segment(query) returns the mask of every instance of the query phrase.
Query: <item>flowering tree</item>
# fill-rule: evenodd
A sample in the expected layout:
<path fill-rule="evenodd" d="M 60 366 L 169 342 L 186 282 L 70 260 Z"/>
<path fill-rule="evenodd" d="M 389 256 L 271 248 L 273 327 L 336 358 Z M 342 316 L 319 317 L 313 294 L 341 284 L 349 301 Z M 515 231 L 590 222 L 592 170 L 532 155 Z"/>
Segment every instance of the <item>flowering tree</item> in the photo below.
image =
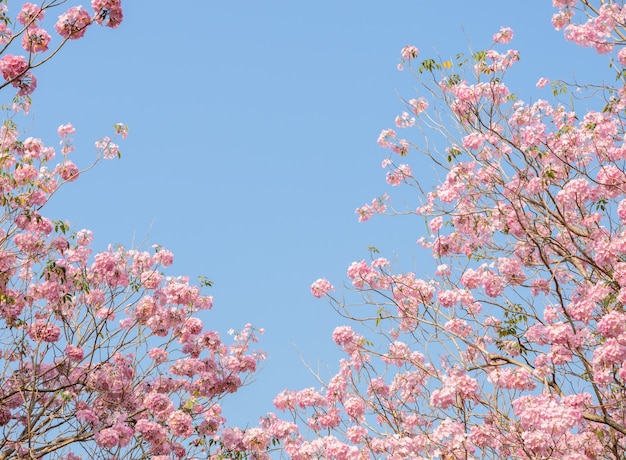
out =
<path fill-rule="evenodd" d="M 123 18 L 120 0 L 92 0 L 90 11 L 78 5 L 58 12 L 54 36 L 44 29 L 44 17 L 63 5 L 66 1 L 50 0 L 38 4 L 24 3 L 20 10 L 10 11 L 7 2 L 0 2 L 0 71 L 4 80 L 0 88 L 17 90 L 12 105 L 6 106 L 0 137 L 0 459 L 67 458 L 188 458 L 195 451 L 212 449 L 213 437 L 224 425 L 218 400 L 244 385 L 263 355 L 249 349 L 256 332 L 248 325 L 227 344 L 216 331 L 206 330 L 196 313 L 212 307 L 212 298 L 205 295 L 185 277 L 166 276 L 165 271 L 173 262 L 173 253 L 157 245 L 148 251 L 112 247 L 95 255 L 91 247 L 93 236 L 89 230 L 72 231 L 66 222 L 45 217 L 46 202 L 60 187 L 79 178 L 80 172 L 71 159 L 74 131 L 71 124 L 59 126 L 61 159 L 55 161 L 55 149 L 34 136 L 22 139 L 17 124 L 20 114 L 31 109 L 31 95 L 36 87 L 36 69 L 56 54 L 68 41 L 82 38 L 90 27 L 98 25 L 116 28 Z M 109 136 L 96 141 L 96 161 L 120 156 L 119 148 Z M 124 138 L 128 129 L 122 124 L 116 124 L 115 134 Z"/>
<path fill-rule="evenodd" d="M 314 296 L 327 298 L 354 325 L 336 328 L 332 339 L 346 352 L 337 373 L 319 389 L 285 390 L 274 400 L 277 409 L 292 416 L 284 420 L 272 414 L 263 419 L 256 435 L 261 448 L 279 438 L 284 453 L 295 459 L 439 458 L 618 459 L 626 457 L 626 162 L 624 135 L 626 46 L 626 7 L 618 1 L 555 0 L 554 28 L 564 31 L 566 39 L 604 55 L 617 73 L 618 86 L 552 84 L 552 93 L 530 105 L 514 96 L 505 85 L 508 69 L 519 60 L 519 52 L 501 50 L 513 37 L 513 30 L 504 27 L 494 35 L 492 48 L 446 61 L 422 60 L 416 47 L 403 48 L 400 69 L 411 69 L 424 90 L 396 120 L 397 128 L 419 127 L 425 139 L 410 141 L 391 129 L 383 131 L 378 142 L 391 153 L 383 162 L 388 184 L 412 186 L 422 201 L 414 212 L 392 210 L 386 195 L 356 210 L 362 222 L 379 213 L 413 214 L 428 224 L 420 242 L 434 257 L 432 276 L 421 278 L 413 273 L 397 273 L 384 257 L 352 263 L 347 274 L 361 301 L 356 304 L 336 295 L 330 282 L 321 278 L 310 287 Z M 413 175 L 410 161 L 416 157 L 423 163 L 427 158 L 444 179 L 429 191 L 423 179 Z M 231 450 L 245 452 L 247 431 L 228 429 L 222 440 Z M 559 101 L 562 94 L 574 90 L 576 97 L 587 97 L 588 112 L 576 112 L 571 104 Z M 246 452 L 262 458 L 262 448 Z M 537 84 L 541 89 L 550 83 L 543 77 Z"/>

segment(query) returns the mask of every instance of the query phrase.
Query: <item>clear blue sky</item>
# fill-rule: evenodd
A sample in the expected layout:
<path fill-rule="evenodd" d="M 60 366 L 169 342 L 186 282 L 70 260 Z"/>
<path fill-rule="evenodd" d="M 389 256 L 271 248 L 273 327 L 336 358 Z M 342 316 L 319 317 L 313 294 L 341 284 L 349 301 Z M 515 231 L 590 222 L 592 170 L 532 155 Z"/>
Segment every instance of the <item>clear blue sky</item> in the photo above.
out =
<path fill-rule="evenodd" d="M 399 208 L 413 208 L 417 200 L 386 185 L 380 163 L 386 153 L 375 142 L 382 128 L 390 128 L 403 107 L 399 97 L 414 98 L 417 86 L 409 73 L 396 71 L 402 46 L 410 43 L 421 49 L 421 57 L 449 56 L 490 46 L 492 34 L 504 25 L 515 29 L 515 39 L 509 46 L 520 50 L 522 59 L 511 73 L 510 86 L 524 99 L 539 97 L 534 86 L 539 77 L 588 80 L 594 69 L 594 52 L 578 50 L 551 28 L 552 2 L 475 1 L 471 2 L 327 0 L 313 2 L 283 1 L 125 1 L 125 21 L 118 30 L 93 29 L 39 71 L 28 134 L 56 144 L 56 126 L 71 121 L 77 128 L 75 162 L 85 167 L 94 156 L 93 142 L 119 120 L 130 126 L 130 138 L 122 143 L 122 160 L 104 162 L 54 197 L 46 215 L 69 220 L 75 230 L 87 227 L 95 232 L 95 246 L 104 250 L 109 243 L 129 246 L 161 244 L 175 253 L 174 273 L 191 277 L 203 274 L 214 281 L 215 309 L 203 315 L 205 326 L 223 331 L 250 323 L 267 330 L 259 346 L 270 354 L 255 384 L 225 401 L 226 415 L 235 423 L 252 423 L 272 408 L 271 399 L 283 389 L 317 386 L 299 356 L 315 367 L 335 369 L 339 355 L 329 336 L 334 328 L 345 323 L 325 301 L 312 298 L 308 287 L 317 278 L 326 277 L 341 290 L 349 263 L 368 257 L 367 246 L 375 245 L 400 268 L 422 272 L 431 265 L 428 258 L 414 243 L 423 233 L 423 222 L 414 218 L 379 218 L 358 225 L 354 209 L 388 191 Z M 426 165 L 412 158 L 414 172 Z"/>

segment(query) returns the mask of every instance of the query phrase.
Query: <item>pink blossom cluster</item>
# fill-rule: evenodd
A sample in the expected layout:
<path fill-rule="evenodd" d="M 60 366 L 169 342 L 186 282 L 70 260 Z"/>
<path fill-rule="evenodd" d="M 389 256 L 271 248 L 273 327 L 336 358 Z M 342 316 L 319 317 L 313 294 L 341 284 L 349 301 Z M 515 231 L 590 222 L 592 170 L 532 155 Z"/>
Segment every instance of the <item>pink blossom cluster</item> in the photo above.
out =
<path fill-rule="evenodd" d="M 28 72 L 29 66 L 23 56 L 16 56 L 9 54 L 5 54 L 0 60 L 0 72 L 5 80 L 11 83 L 14 87 L 19 88 L 18 95 L 27 95 L 33 92 L 36 87 L 37 80 L 31 72 Z"/>
<path fill-rule="evenodd" d="M 315 297 L 320 298 L 325 296 L 330 290 L 334 290 L 334 288 L 330 282 L 324 278 L 320 278 L 314 282 L 311 286 L 311 292 Z"/>
<path fill-rule="evenodd" d="M 355 213 L 358 214 L 358 222 L 364 222 L 370 219 L 375 214 L 382 214 L 386 212 L 387 208 L 386 202 L 389 201 L 389 196 L 385 194 L 381 196 L 372 200 L 371 204 L 367 204 L 355 210 Z"/>

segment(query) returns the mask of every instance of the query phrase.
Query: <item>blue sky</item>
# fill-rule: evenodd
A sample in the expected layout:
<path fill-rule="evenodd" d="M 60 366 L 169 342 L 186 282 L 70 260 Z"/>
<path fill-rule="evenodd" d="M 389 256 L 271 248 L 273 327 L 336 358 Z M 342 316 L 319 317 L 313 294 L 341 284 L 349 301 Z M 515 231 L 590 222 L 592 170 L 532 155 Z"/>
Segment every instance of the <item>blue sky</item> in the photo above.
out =
<path fill-rule="evenodd" d="M 534 88 L 539 77 L 585 81 L 598 76 L 594 52 L 577 49 L 551 28 L 552 2 L 458 1 L 454 2 L 321 0 L 316 2 L 134 1 L 125 3 L 125 21 L 118 30 L 94 29 L 36 72 L 39 81 L 26 133 L 56 144 L 56 126 L 72 121 L 76 128 L 74 161 L 86 167 L 94 157 L 93 142 L 120 120 L 130 126 L 130 137 L 121 144 L 123 159 L 104 162 L 56 195 L 48 207 L 47 216 L 69 220 L 73 228 L 94 230 L 96 247 L 104 250 L 109 243 L 146 247 L 156 242 L 175 252 L 174 273 L 194 278 L 202 274 L 214 281 L 215 308 L 202 316 L 206 326 L 224 332 L 249 322 L 267 330 L 259 346 L 270 354 L 255 383 L 225 402 L 226 415 L 236 424 L 254 423 L 272 407 L 271 400 L 281 389 L 318 386 L 300 358 L 323 371 L 335 369 L 339 355 L 329 336 L 334 328 L 345 323 L 324 300 L 313 299 L 308 287 L 318 277 L 326 277 L 341 291 L 349 263 L 368 257 L 367 246 L 374 245 L 400 269 L 425 273 L 431 268 L 428 256 L 414 245 L 425 229 L 418 217 L 377 218 L 359 225 L 353 210 L 387 191 L 398 208 L 414 208 L 418 198 L 386 185 L 380 163 L 386 153 L 375 144 L 381 129 L 393 127 L 394 117 L 404 109 L 399 97 L 414 98 L 418 86 L 409 73 L 396 71 L 402 46 L 414 44 L 424 57 L 453 57 L 456 53 L 487 48 L 499 26 L 512 26 L 516 35 L 510 47 L 520 50 L 522 59 L 510 73 L 509 85 L 523 100 L 550 96 Z M 428 174 L 427 163 L 412 157 L 413 170 Z"/>

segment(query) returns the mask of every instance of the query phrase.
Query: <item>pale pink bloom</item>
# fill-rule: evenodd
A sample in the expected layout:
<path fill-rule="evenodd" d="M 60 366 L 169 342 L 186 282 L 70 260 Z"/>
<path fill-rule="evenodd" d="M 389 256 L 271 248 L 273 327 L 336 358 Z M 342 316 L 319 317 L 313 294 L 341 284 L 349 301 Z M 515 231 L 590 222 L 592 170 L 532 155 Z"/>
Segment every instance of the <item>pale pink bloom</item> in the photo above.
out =
<path fill-rule="evenodd" d="M 95 142 L 95 146 L 97 150 L 102 152 L 103 157 L 106 159 L 110 159 L 121 156 L 120 151 L 118 145 L 112 142 L 110 138 L 106 136 L 99 140 Z"/>
<path fill-rule="evenodd" d="M 401 115 L 396 117 L 395 122 L 396 126 L 400 128 L 406 128 L 414 126 L 415 122 L 415 118 L 409 116 L 408 112 L 403 112 Z"/>
<path fill-rule="evenodd" d="M 76 419 L 90 424 L 92 426 L 96 425 L 100 422 L 98 418 L 92 410 L 88 409 L 82 409 L 77 411 L 76 412 Z"/>
<path fill-rule="evenodd" d="M 409 100 L 409 104 L 412 108 L 413 109 L 413 113 L 417 115 L 423 112 L 427 109 L 429 105 L 427 100 L 423 97 L 419 97 L 418 99 L 413 99 Z"/>
<path fill-rule="evenodd" d="M 135 427 L 135 431 L 140 434 L 141 434 L 145 441 L 152 443 L 158 443 L 162 441 L 167 438 L 168 434 L 165 428 L 158 423 L 145 419 L 141 419 L 137 421 Z"/>
<path fill-rule="evenodd" d="M 91 24 L 92 20 L 88 12 L 81 6 L 76 6 L 68 9 L 68 11 L 59 16 L 59 18 L 55 25 L 56 32 L 62 37 L 66 39 L 78 39 L 84 36 L 87 27 Z"/>
<path fill-rule="evenodd" d="M 98 24 L 113 28 L 117 28 L 123 19 L 123 13 L 121 5 L 121 0 L 92 0 L 91 5 L 96 14 L 95 19 Z"/>
<path fill-rule="evenodd" d="M 13 35 L 12 31 L 9 27 L 8 25 L 3 22 L 0 22 L 0 44 L 4 45 L 10 42 Z"/>
<path fill-rule="evenodd" d="M 626 334 L 626 314 L 616 311 L 611 311 L 605 315 L 597 322 L 598 331 L 605 335 L 607 337 L 619 338 L 621 335 Z"/>
<path fill-rule="evenodd" d="M 510 42 L 512 39 L 514 34 L 512 29 L 507 27 L 501 27 L 498 33 L 494 34 L 493 38 L 494 42 L 502 44 L 506 44 Z"/>
<path fill-rule="evenodd" d="M 9 54 L 5 54 L 0 60 L 0 72 L 5 80 L 9 81 L 22 76 L 28 70 L 29 66 L 27 62 L 23 56 L 17 56 Z"/>
<path fill-rule="evenodd" d="M 542 88 L 546 86 L 546 85 L 550 83 L 550 80 L 544 77 L 541 77 L 536 84 L 537 89 L 538 88 Z"/>
<path fill-rule="evenodd" d="M 143 401 L 145 408 L 152 412 L 157 419 L 162 420 L 166 420 L 174 411 L 174 405 L 168 396 L 163 393 L 153 391 L 146 395 Z"/>
<path fill-rule="evenodd" d="M 80 173 L 79 169 L 73 162 L 69 161 L 65 161 L 56 166 L 55 171 L 62 179 L 66 181 L 71 182 L 75 180 L 79 177 Z"/>
<path fill-rule="evenodd" d="M 489 373 L 488 380 L 497 386 L 505 389 L 528 390 L 534 390 L 536 386 L 530 373 L 525 368 L 513 368 L 497 367 L 490 370 Z"/>
<path fill-rule="evenodd" d="M 349 441 L 354 444 L 361 444 L 366 437 L 368 433 L 366 429 L 361 426 L 350 426 L 346 431 L 346 436 Z"/>
<path fill-rule="evenodd" d="M 349 326 L 339 326 L 334 329 L 332 336 L 333 341 L 338 345 L 342 347 L 347 353 L 351 353 L 359 349 L 363 341 L 363 337 L 353 331 L 353 329 Z"/>
<path fill-rule="evenodd" d="M 84 229 L 83 229 L 76 233 L 76 243 L 80 246 L 88 246 L 93 240 L 93 234 L 90 230 Z"/>
<path fill-rule="evenodd" d="M 19 164 L 14 173 L 14 177 L 19 185 L 24 185 L 33 182 L 38 175 L 37 169 L 33 166 L 29 164 Z"/>
<path fill-rule="evenodd" d="M 43 320 L 39 320 L 34 323 L 30 325 L 28 329 L 28 333 L 31 339 L 38 342 L 55 342 L 59 339 L 60 335 L 60 330 L 59 326 L 54 325 L 45 323 Z"/>
<path fill-rule="evenodd" d="M 297 404 L 300 408 L 313 407 L 317 406 L 326 407 L 326 399 L 317 391 L 313 388 L 307 388 L 297 392 L 295 396 Z"/>
<path fill-rule="evenodd" d="M 83 359 L 84 355 L 84 350 L 81 348 L 77 347 L 73 345 L 69 345 L 65 348 L 65 352 L 70 361 L 76 362 L 80 362 Z"/>
<path fill-rule="evenodd" d="M 395 140 L 396 139 L 396 135 L 395 131 L 391 129 L 386 129 L 388 130 L 383 130 L 380 134 L 377 141 L 380 146 L 384 148 L 389 148 L 393 145 L 391 141 Z"/>
<path fill-rule="evenodd" d="M 456 335 L 460 337 L 468 337 L 472 331 L 472 327 L 465 322 L 467 321 L 460 319 L 456 318 L 449 321 L 444 325 L 445 329 L 452 333 L 452 334 Z"/>
<path fill-rule="evenodd" d="M 174 258 L 173 253 L 157 245 L 152 247 L 156 250 L 155 251 L 154 257 L 155 262 L 165 267 L 172 265 Z"/>
<path fill-rule="evenodd" d="M 359 215 L 358 220 L 360 222 L 364 222 L 370 219 L 374 214 L 374 212 L 370 205 L 366 204 L 365 205 L 361 207 L 356 209 L 355 212 Z"/>
<path fill-rule="evenodd" d="M 248 451 L 255 452 L 264 453 L 269 446 L 272 439 L 271 435 L 261 428 L 257 427 L 252 427 L 245 430 L 241 442 L 244 448 Z"/>
<path fill-rule="evenodd" d="M 570 10 L 565 10 L 567 11 L 562 11 L 553 15 L 551 21 L 554 28 L 559 31 L 561 30 L 571 23 L 571 19 L 575 13 Z"/>
<path fill-rule="evenodd" d="M 443 387 L 435 390 L 431 393 L 430 400 L 430 405 L 434 407 L 445 409 L 447 408 L 456 402 L 456 392 L 452 386 L 448 386 L 444 385 Z"/>
<path fill-rule="evenodd" d="M 399 185 L 407 179 L 412 177 L 412 171 L 410 167 L 406 164 L 401 164 L 393 171 L 387 172 L 386 178 L 386 182 L 391 185 L 395 186 Z"/>
<path fill-rule="evenodd" d="M 123 124 L 124 123 L 117 123 L 114 127 L 116 134 L 121 135 L 123 139 L 126 139 L 128 135 L 128 126 Z"/>
<path fill-rule="evenodd" d="M 111 449 L 117 446 L 119 442 L 119 436 L 117 430 L 110 428 L 106 428 L 95 434 L 94 438 L 97 445 L 107 449 Z"/>
<path fill-rule="evenodd" d="M 60 125 L 57 130 L 58 135 L 62 138 L 65 138 L 71 135 L 75 134 L 75 129 L 71 123 L 68 123 L 64 125 Z"/>
<path fill-rule="evenodd" d="M 159 272 L 155 271 L 146 271 L 141 273 L 140 278 L 141 283 L 144 288 L 153 290 L 157 288 L 161 284 L 163 277 Z"/>
<path fill-rule="evenodd" d="M 243 447 L 242 441 L 243 439 L 243 433 L 240 428 L 234 427 L 226 427 L 221 434 L 220 440 L 224 445 L 225 448 L 229 450 L 234 451 Z"/>
<path fill-rule="evenodd" d="M 164 362 L 168 359 L 168 352 L 165 350 L 161 348 L 153 348 L 148 352 L 148 356 L 155 361 L 156 364 L 160 364 Z"/>
<path fill-rule="evenodd" d="M 451 271 L 450 267 L 446 264 L 440 264 L 439 266 L 438 264 L 435 274 L 437 276 L 449 276 L 451 275 Z"/>
<path fill-rule="evenodd" d="M 622 48 L 618 51 L 617 56 L 618 54 L 618 59 L 620 63 L 623 67 L 626 67 L 626 48 Z"/>
<path fill-rule="evenodd" d="M 280 411 L 291 410 L 295 409 L 296 401 L 296 393 L 291 390 L 284 390 L 276 396 L 273 401 L 274 406 Z"/>
<path fill-rule="evenodd" d="M 365 404 L 363 400 L 355 396 L 353 396 L 343 401 L 344 408 L 348 416 L 357 421 L 362 419 L 365 412 Z"/>
<path fill-rule="evenodd" d="M 43 20 L 45 14 L 45 10 L 34 4 L 30 3 L 24 3 L 21 8 L 21 10 L 17 17 L 18 22 L 25 26 L 29 26 L 33 22 L 37 20 Z"/>
<path fill-rule="evenodd" d="M 383 194 L 383 195 L 372 200 L 371 207 L 372 211 L 376 213 L 381 214 L 385 212 L 386 210 L 386 201 L 389 201 L 390 198 L 389 198 L 388 194 Z M 409 174 L 410 172 L 410 167 L 409 169 Z"/>
<path fill-rule="evenodd" d="M 407 45 L 401 51 L 402 60 L 408 62 L 409 62 L 413 59 L 417 58 L 419 51 L 415 46 Z"/>
<path fill-rule="evenodd" d="M 32 26 L 27 29 L 24 34 L 22 40 L 22 46 L 27 52 L 32 53 L 44 52 L 48 50 L 48 46 L 51 39 L 51 37 L 46 30 L 35 26 Z"/>
<path fill-rule="evenodd" d="M 320 298 L 326 295 L 329 290 L 334 290 L 334 288 L 328 280 L 324 278 L 320 278 L 314 282 L 311 286 L 311 292 L 315 297 Z"/>
<path fill-rule="evenodd" d="M 463 138 L 462 144 L 464 148 L 473 150 L 477 150 L 485 143 L 485 138 L 483 134 L 474 132 L 469 134 Z"/>

